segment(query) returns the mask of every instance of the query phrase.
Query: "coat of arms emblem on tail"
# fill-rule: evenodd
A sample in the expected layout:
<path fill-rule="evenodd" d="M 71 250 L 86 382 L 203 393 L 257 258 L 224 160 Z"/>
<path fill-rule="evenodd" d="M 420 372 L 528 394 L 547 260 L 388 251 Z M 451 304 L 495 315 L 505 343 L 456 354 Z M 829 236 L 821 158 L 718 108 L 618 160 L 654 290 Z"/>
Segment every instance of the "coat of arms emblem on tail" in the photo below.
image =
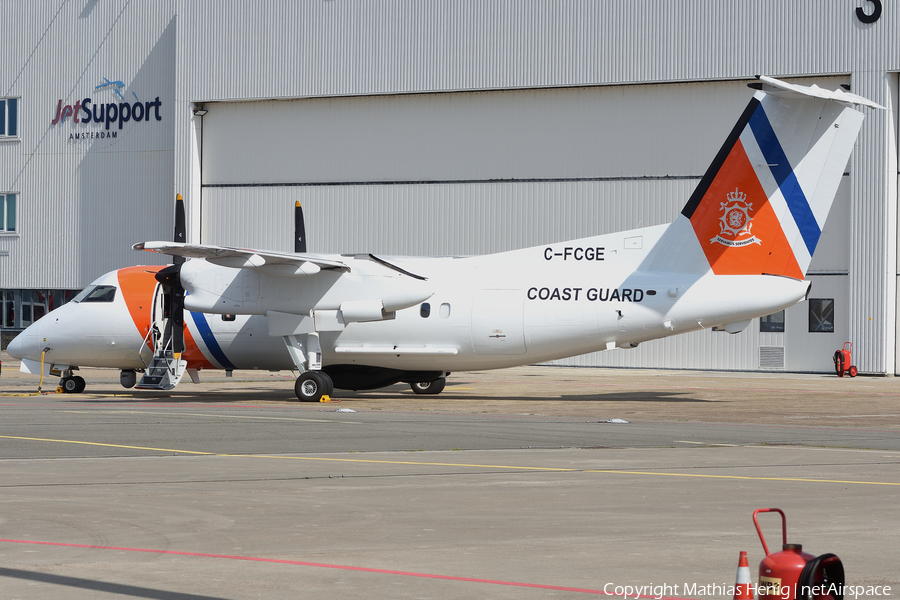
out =
<path fill-rule="evenodd" d="M 746 194 L 735 187 L 735 191 L 727 194 L 727 201 L 721 202 L 720 207 L 722 214 L 719 220 L 720 233 L 711 239 L 710 243 L 717 243 L 732 247 L 742 247 L 751 244 L 761 244 L 761 240 L 751 233 L 752 221 L 750 214 L 753 208 L 753 203 L 747 201 Z"/>

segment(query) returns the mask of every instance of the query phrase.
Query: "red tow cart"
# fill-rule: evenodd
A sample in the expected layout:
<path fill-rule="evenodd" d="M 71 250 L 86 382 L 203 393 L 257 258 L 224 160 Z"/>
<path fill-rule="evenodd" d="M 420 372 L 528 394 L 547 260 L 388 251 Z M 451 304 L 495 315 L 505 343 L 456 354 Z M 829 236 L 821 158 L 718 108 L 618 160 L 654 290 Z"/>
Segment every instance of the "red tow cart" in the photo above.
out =
<path fill-rule="evenodd" d="M 843 377 L 847 372 L 852 377 L 856 376 L 858 372 L 857 367 L 851 364 L 852 350 L 852 343 L 848 341 L 843 344 L 843 348 L 834 353 L 833 358 L 836 372 L 838 377 Z"/>

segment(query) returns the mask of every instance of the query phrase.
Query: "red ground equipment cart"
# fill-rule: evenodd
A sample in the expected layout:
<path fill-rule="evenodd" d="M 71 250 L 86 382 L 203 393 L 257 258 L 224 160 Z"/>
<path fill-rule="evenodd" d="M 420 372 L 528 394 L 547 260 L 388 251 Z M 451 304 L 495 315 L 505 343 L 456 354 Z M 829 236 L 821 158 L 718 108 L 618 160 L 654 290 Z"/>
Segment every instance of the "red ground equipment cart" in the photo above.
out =
<path fill-rule="evenodd" d="M 843 344 L 843 348 L 834 353 L 833 358 L 836 372 L 839 377 L 843 377 L 845 373 L 849 373 L 850 377 L 855 377 L 858 372 L 857 367 L 851 364 L 852 350 L 852 343 L 848 341 Z"/>
<path fill-rule="evenodd" d="M 766 555 L 759 567 L 758 600 L 843 600 L 845 577 L 843 566 L 840 558 L 833 554 L 824 554 L 818 557 L 802 551 L 802 544 L 787 544 L 786 539 L 786 517 L 782 510 L 775 508 L 757 509 L 753 514 L 753 519 Z M 782 552 L 770 553 L 757 520 L 757 514 L 767 512 L 778 512 L 782 517 Z"/>

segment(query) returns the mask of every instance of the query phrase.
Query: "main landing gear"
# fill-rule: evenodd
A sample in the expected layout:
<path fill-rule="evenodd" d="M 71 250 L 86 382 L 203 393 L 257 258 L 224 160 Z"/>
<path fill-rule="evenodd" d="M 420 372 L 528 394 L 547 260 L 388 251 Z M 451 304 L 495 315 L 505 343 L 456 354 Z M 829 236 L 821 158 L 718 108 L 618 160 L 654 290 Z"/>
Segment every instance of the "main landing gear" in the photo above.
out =
<path fill-rule="evenodd" d="M 295 385 L 295 393 L 299 400 L 307 402 L 319 402 L 323 396 L 329 396 L 333 394 L 334 389 L 334 385 L 330 376 L 323 371 L 318 370 L 316 371 L 307 371 L 301 374 L 297 379 Z"/>
<path fill-rule="evenodd" d="M 438 394 L 443 391 L 446 382 L 446 378 L 439 378 L 429 382 L 424 382 L 410 383 L 410 386 L 413 392 L 417 394 Z"/>

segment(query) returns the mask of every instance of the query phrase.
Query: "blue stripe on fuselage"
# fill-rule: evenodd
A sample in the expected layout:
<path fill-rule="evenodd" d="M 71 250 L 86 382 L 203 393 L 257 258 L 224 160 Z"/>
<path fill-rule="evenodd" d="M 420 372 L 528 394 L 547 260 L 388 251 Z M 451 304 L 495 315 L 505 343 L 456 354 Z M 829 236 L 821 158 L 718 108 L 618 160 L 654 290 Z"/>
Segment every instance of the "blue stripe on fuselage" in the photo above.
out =
<path fill-rule="evenodd" d="M 814 253 L 821 231 L 808 202 L 794 174 L 793 169 L 766 115 L 761 104 L 750 118 L 749 124 L 759 146 L 788 206 L 794 220 L 799 230 L 810 255 Z"/>
<path fill-rule="evenodd" d="M 214 359 L 226 369 L 235 369 L 234 365 L 228 360 L 214 336 L 204 314 L 188 311 L 192 318 L 207 348 Z"/>

